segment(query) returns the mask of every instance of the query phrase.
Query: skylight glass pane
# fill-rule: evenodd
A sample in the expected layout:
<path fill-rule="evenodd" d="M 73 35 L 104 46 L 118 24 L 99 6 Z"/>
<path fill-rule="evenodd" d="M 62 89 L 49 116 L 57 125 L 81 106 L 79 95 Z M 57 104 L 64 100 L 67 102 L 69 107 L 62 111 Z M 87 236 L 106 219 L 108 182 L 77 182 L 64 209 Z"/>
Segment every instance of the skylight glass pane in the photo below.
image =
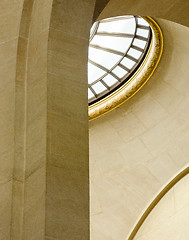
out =
<path fill-rule="evenodd" d="M 126 71 L 122 68 L 118 66 L 112 71 L 112 72 L 118 76 L 120 78 L 124 77 L 127 73 L 127 71 Z"/>
<path fill-rule="evenodd" d="M 89 59 L 90 59 L 95 62 L 96 62 L 101 65 L 108 69 L 111 69 L 121 58 L 121 56 L 111 53 L 101 50 L 90 47 L 89 48 Z"/>
<path fill-rule="evenodd" d="M 109 22 L 104 22 L 100 23 L 98 30 L 98 32 L 110 32 L 121 33 L 134 34 L 136 25 L 134 17 L 133 18 L 125 19 L 118 20 Z"/>
<path fill-rule="evenodd" d="M 149 26 L 149 24 L 142 18 L 138 18 L 138 24 L 140 25 Z"/>
<path fill-rule="evenodd" d="M 133 44 L 134 45 L 139 47 L 143 49 L 145 48 L 146 44 L 146 42 L 138 39 L 134 39 Z"/>
<path fill-rule="evenodd" d="M 94 44 L 99 45 L 103 47 L 112 49 L 123 52 L 123 53 L 127 51 L 132 41 L 132 38 L 115 37 L 111 36 L 104 36 L 96 35 L 91 42 L 91 44 Z"/>
<path fill-rule="evenodd" d="M 136 34 L 146 38 L 148 37 L 149 31 L 145 29 L 137 29 L 137 30 Z"/>
<path fill-rule="evenodd" d="M 90 99 L 94 97 L 94 95 L 90 89 L 88 87 L 88 99 Z"/>
<path fill-rule="evenodd" d="M 108 74 L 107 76 L 103 78 L 103 81 L 110 87 L 119 81 L 116 80 L 118 79 L 115 79 L 112 75 Z"/>
<path fill-rule="evenodd" d="M 125 57 L 124 57 L 122 61 L 121 60 L 121 64 L 122 64 L 126 67 L 130 69 L 135 65 L 135 62 Z"/>
<path fill-rule="evenodd" d="M 137 59 L 139 59 L 140 55 L 141 57 L 142 52 L 138 51 L 134 49 L 130 48 L 128 52 L 129 55 Z"/>
<path fill-rule="evenodd" d="M 97 80 L 99 78 L 103 76 L 106 72 L 101 69 L 90 63 L 88 63 L 88 83 L 90 84 Z"/>
<path fill-rule="evenodd" d="M 90 34 L 92 34 L 96 28 L 98 23 L 96 21 L 92 26 L 90 30 Z"/>
<path fill-rule="evenodd" d="M 99 94 L 106 90 L 106 88 L 101 82 L 97 82 L 97 83 L 92 86 L 92 87 L 97 94 Z"/>

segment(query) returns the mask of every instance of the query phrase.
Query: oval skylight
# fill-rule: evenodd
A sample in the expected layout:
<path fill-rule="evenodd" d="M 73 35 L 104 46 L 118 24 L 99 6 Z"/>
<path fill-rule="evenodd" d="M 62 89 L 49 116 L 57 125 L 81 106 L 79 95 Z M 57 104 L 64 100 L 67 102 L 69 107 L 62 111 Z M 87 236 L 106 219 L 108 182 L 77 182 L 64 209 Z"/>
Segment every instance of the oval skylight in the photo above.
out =
<path fill-rule="evenodd" d="M 143 18 L 136 16 L 125 16 L 121 17 L 117 17 L 103 20 L 94 23 L 91 29 L 88 58 L 88 101 L 90 106 L 110 94 L 128 81 L 141 64 L 142 61 L 147 53 L 151 38 L 151 30 L 150 26 Z"/>

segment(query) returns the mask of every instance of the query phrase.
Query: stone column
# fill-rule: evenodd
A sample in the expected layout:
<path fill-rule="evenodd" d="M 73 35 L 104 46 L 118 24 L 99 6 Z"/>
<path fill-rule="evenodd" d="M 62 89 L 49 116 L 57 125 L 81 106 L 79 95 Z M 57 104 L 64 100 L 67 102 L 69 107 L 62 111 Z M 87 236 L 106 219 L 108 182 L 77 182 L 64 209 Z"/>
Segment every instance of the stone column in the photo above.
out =
<path fill-rule="evenodd" d="M 61 1 L 55 0 L 53 6 L 49 38 L 48 57 L 48 112 L 47 117 L 48 121 L 47 130 L 47 185 L 46 218 L 46 240 L 54 239 L 57 240 L 63 239 L 70 240 L 89 240 L 89 168 L 88 145 L 88 110 L 87 87 L 87 73 L 88 45 L 89 31 L 91 24 L 95 0 L 68 0 Z"/>
<path fill-rule="evenodd" d="M 20 20 L 22 9 L 23 0 L 7 1 L 0 1 L 0 240 L 6 240 L 10 239 L 11 218 L 12 198 L 12 175 L 14 159 L 14 120 L 15 98 L 15 80 L 16 64 L 17 46 L 19 27 Z"/>
<path fill-rule="evenodd" d="M 13 176 L 12 214 L 12 219 L 11 240 L 43 240 L 45 233 L 45 208 L 46 186 L 46 148 L 47 94 L 47 51 L 50 17 L 52 6 L 52 0 L 24 0 L 18 43 L 16 82 L 15 115 L 15 156 Z"/>

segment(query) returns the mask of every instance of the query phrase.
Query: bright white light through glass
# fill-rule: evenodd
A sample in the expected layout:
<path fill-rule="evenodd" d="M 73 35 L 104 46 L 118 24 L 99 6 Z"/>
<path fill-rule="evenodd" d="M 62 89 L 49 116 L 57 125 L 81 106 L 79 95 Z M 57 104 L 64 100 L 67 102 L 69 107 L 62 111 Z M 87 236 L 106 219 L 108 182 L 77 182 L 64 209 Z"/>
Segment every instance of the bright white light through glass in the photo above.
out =
<path fill-rule="evenodd" d="M 149 28 L 149 24 L 142 18 L 138 18 L 138 23 L 139 25 L 148 26 Z"/>
<path fill-rule="evenodd" d="M 88 82 L 89 84 L 95 81 L 106 73 L 106 72 L 90 63 L 88 63 L 88 80 L 89 78 Z"/>
<path fill-rule="evenodd" d="M 106 36 L 96 35 L 91 42 L 91 44 L 94 44 L 99 45 L 105 48 L 108 48 L 123 52 L 124 54 L 126 51 L 129 47 L 132 41 L 132 38 L 115 37 L 111 36 Z"/>
<path fill-rule="evenodd" d="M 134 39 L 133 44 L 134 45 L 139 47 L 143 49 L 144 49 L 146 45 L 146 41 L 141 40 L 137 39 Z"/>
<path fill-rule="evenodd" d="M 100 82 L 99 82 L 95 84 L 94 83 L 93 88 L 97 94 L 98 94 L 104 91 L 105 89 L 106 91 L 106 87 Z"/>
<path fill-rule="evenodd" d="M 143 37 L 147 38 L 148 37 L 148 33 L 149 31 L 145 29 L 137 29 L 137 35 L 143 36 Z"/>
<path fill-rule="evenodd" d="M 94 97 L 94 95 L 90 89 L 88 89 L 88 98 L 90 99 Z"/>
<path fill-rule="evenodd" d="M 110 87 L 114 85 L 114 84 L 118 82 L 112 75 L 108 74 L 107 76 L 103 78 L 103 81 Z"/>
<path fill-rule="evenodd" d="M 98 29 L 98 32 L 110 32 L 121 33 L 134 34 L 135 28 L 136 26 L 134 17 L 131 18 L 118 20 L 117 20 L 109 22 L 102 22 L 100 25 Z"/>
<path fill-rule="evenodd" d="M 133 69 L 132 68 L 135 64 L 135 62 L 125 57 L 121 62 L 121 64 L 122 64 L 129 69 Z"/>
<path fill-rule="evenodd" d="M 89 59 L 99 64 L 108 69 L 110 69 L 119 61 L 121 57 L 118 55 L 108 52 L 98 49 L 94 49 L 96 48 L 89 47 Z"/>
<path fill-rule="evenodd" d="M 136 50 L 132 48 L 130 48 L 128 52 L 129 55 L 135 57 L 133 58 L 139 59 L 140 55 L 141 57 L 142 52 Z"/>
<path fill-rule="evenodd" d="M 115 87 L 118 87 L 125 83 L 133 73 L 136 68 L 140 65 L 141 61 L 147 50 L 150 43 L 151 30 L 149 25 L 144 19 L 140 17 L 128 16 L 123 16 L 107 19 L 94 23 L 91 29 L 90 34 L 90 40 L 88 52 L 88 56 L 89 60 L 88 65 L 88 83 L 89 87 L 88 94 L 89 104 L 93 103 L 103 96 L 103 95 L 113 91 Z"/>
<path fill-rule="evenodd" d="M 127 73 L 127 71 L 126 71 L 120 67 L 118 65 L 112 72 L 114 73 L 120 78 L 124 77 Z"/>

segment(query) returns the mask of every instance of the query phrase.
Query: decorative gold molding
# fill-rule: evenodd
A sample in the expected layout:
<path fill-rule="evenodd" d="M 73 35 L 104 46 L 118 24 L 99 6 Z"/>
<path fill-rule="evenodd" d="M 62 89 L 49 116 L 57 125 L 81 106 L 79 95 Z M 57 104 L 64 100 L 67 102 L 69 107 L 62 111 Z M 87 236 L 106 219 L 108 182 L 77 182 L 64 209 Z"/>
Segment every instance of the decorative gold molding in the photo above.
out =
<path fill-rule="evenodd" d="M 137 233 L 140 228 L 150 213 L 159 202 L 170 189 L 178 182 L 184 177 L 188 174 L 189 174 L 189 166 L 187 166 L 172 179 L 158 194 L 153 200 L 151 203 L 144 212 L 141 216 L 137 222 L 135 226 L 129 235 L 128 240 L 133 240 Z"/>
<path fill-rule="evenodd" d="M 89 120 L 92 120 L 99 117 L 112 110 L 119 106 L 128 100 L 137 93 L 150 78 L 154 72 L 160 60 L 162 54 L 163 48 L 163 35 L 161 30 L 159 26 L 155 20 L 153 18 L 149 17 L 143 17 L 150 25 L 152 29 L 152 40 L 147 54 L 144 60 L 139 68 L 129 81 L 127 82 L 117 90 L 111 94 L 94 104 L 90 106 L 88 110 Z"/>

